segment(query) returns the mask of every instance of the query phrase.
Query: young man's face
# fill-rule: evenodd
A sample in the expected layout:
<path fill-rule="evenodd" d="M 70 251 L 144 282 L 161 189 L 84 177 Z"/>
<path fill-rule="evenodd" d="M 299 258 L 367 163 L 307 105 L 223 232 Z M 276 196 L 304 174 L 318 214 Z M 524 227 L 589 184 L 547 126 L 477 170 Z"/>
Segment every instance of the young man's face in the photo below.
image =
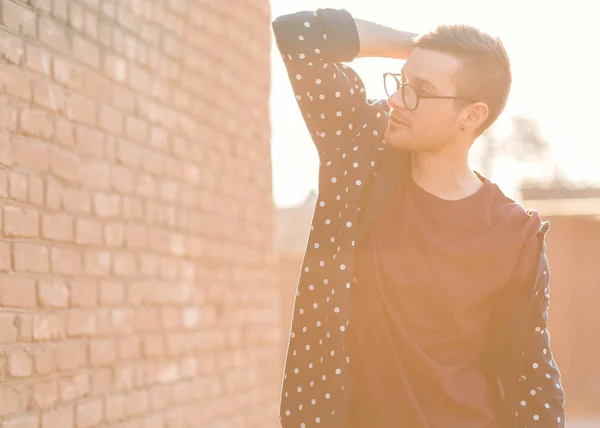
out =
<path fill-rule="evenodd" d="M 389 97 L 388 102 L 391 108 L 390 119 L 384 138 L 387 144 L 397 148 L 412 151 L 434 151 L 457 140 L 461 131 L 461 122 L 463 118 L 454 106 L 455 101 L 451 99 L 438 99 L 420 98 L 417 108 L 413 111 L 409 111 L 404 104 L 400 89 Z M 402 70 L 402 83 L 407 83 L 414 87 L 419 95 L 430 96 L 457 96 L 456 79 L 460 69 L 460 60 L 450 55 L 431 50 L 415 48 L 409 56 Z"/>

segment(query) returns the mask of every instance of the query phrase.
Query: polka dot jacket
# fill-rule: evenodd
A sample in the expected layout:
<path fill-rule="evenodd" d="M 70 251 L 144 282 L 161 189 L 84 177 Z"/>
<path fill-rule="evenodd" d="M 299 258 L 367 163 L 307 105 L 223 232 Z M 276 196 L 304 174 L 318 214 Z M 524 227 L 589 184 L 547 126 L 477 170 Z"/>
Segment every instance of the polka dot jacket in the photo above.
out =
<path fill-rule="evenodd" d="M 357 222 L 365 206 L 363 190 L 377 181 L 379 161 L 396 151 L 385 147 L 382 137 L 388 121 L 386 103 L 368 101 L 362 81 L 352 68 L 342 63 L 352 61 L 359 52 L 359 39 L 353 17 L 345 10 L 321 9 L 314 12 L 300 12 L 279 17 L 273 23 L 275 38 L 286 66 L 299 107 L 320 157 L 319 191 L 295 300 L 281 397 L 280 420 L 283 427 L 343 427 L 349 401 L 349 357 L 345 351 L 345 339 L 350 326 L 349 313 L 350 293 L 354 279 L 352 274 L 357 235 Z M 559 372 L 550 350 L 548 331 L 546 327 L 549 296 L 549 274 L 544 241 L 548 225 L 546 221 L 539 232 L 542 250 L 537 278 L 526 298 L 509 295 L 497 304 L 499 313 L 515 315 L 494 328 L 487 351 L 486 366 L 493 382 L 497 383 L 500 407 L 498 416 L 503 428 L 564 427 L 563 393 Z"/>

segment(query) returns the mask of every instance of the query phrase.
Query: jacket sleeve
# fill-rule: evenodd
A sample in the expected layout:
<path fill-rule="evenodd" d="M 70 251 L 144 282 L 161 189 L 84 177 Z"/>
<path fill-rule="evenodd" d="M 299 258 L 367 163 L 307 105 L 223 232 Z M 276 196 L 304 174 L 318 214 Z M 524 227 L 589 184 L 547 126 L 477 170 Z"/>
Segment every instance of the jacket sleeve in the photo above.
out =
<path fill-rule="evenodd" d="M 362 132 L 370 132 L 376 136 L 382 133 L 387 123 L 387 118 L 379 103 L 371 103 L 367 101 L 363 82 L 352 68 L 341 62 L 350 62 L 358 55 L 360 48 L 359 37 L 353 17 L 346 10 L 320 9 L 315 12 L 299 12 L 279 17 L 272 24 L 276 42 L 284 61 L 300 110 L 321 158 L 324 153 L 339 149 L 344 144 L 351 144 L 352 138 Z"/>
<path fill-rule="evenodd" d="M 541 273 L 543 288 L 536 290 L 533 300 L 531 314 L 528 325 L 527 338 L 527 344 L 523 357 L 523 365 L 519 389 L 519 405 L 517 413 L 517 427 L 565 428 L 564 394 L 559 370 L 553 356 L 550 346 L 550 335 L 547 328 L 549 299 L 549 278 L 550 274 L 547 261 L 543 260 L 545 267 Z"/>

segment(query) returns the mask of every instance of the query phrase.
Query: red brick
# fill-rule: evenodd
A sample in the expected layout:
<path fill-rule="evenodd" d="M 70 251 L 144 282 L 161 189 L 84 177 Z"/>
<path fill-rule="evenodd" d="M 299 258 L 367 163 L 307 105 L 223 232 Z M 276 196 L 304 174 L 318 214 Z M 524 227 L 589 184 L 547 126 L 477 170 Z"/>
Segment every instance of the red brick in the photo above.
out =
<path fill-rule="evenodd" d="M 79 275 L 82 270 L 82 257 L 79 251 L 74 249 L 58 248 L 56 247 L 51 250 L 51 269 L 53 273 L 64 275 Z"/>
<path fill-rule="evenodd" d="M 149 142 L 152 147 L 161 151 L 166 152 L 169 146 L 169 134 L 163 129 L 156 127 L 152 127 L 149 138 Z"/>
<path fill-rule="evenodd" d="M 134 255 L 130 253 L 114 253 L 112 257 L 113 265 L 113 273 L 118 276 L 122 276 L 133 275 L 136 273 L 136 260 Z"/>
<path fill-rule="evenodd" d="M 4 198 L 4 199 L 9 197 L 9 171 L 6 169 L 0 169 L 0 198 Z"/>
<path fill-rule="evenodd" d="M 78 157 L 73 153 L 53 146 L 50 151 L 50 171 L 55 175 L 66 180 L 77 181 L 79 177 L 79 164 Z"/>
<path fill-rule="evenodd" d="M 77 219 L 76 222 L 76 238 L 75 242 L 79 245 L 101 245 L 103 241 L 103 228 L 102 224 L 96 221 L 91 220 Z"/>
<path fill-rule="evenodd" d="M 60 280 L 45 279 L 41 279 L 38 284 L 38 299 L 41 306 L 51 308 L 67 308 L 69 301 L 69 289 L 66 283 Z"/>
<path fill-rule="evenodd" d="M 14 270 L 20 272 L 45 273 L 49 272 L 50 263 L 49 252 L 48 248 L 44 245 L 36 243 L 27 243 L 15 242 L 13 245 L 13 250 Z"/>
<path fill-rule="evenodd" d="M 23 135 L 36 137 L 48 141 L 52 139 L 54 130 L 54 125 L 52 116 L 44 110 L 24 107 L 21 112 L 20 123 L 20 133 Z"/>
<path fill-rule="evenodd" d="M 4 232 L 6 236 L 17 237 L 39 237 L 39 215 L 35 210 L 14 207 L 10 206 L 5 206 L 3 215 L 4 219 Z"/>
<path fill-rule="evenodd" d="M 107 52 L 104 59 L 104 71 L 107 76 L 108 77 L 118 82 L 122 83 L 126 81 L 127 75 L 127 62 L 123 58 L 119 57 Z"/>
<path fill-rule="evenodd" d="M 84 88 L 86 95 L 100 103 L 108 103 L 112 98 L 112 94 L 114 87 L 112 82 L 100 74 L 91 70 L 87 70 L 85 74 L 85 81 Z"/>
<path fill-rule="evenodd" d="M 68 402 L 78 400 L 88 395 L 90 387 L 89 378 L 89 374 L 79 373 L 72 376 L 63 378 L 59 382 L 59 393 L 61 401 Z"/>
<path fill-rule="evenodd" d="M 2 275 L 0 278 L 0 306 L 4 306 L 28 308 L 35 307 L 36 304 L 35 281 L 30 278 Z"/>
<path fill-rule="evenodd" d="M 73 341 L 69 341 L 61 343 L 57 350 L 57 358 L 59 371 L 69 371 L 81 368 L 86 367 L 87 363 L 87 347 L 85 342 L 80 340 Z"/>
<path fill-rule="evenodd" d="M 63 407 L 54 409 L 46 412 L 42 414 L 42 423 L 41 428 L 75 428 L 74 412 L 72 406 L 65 406 Z"/>
<path fill-rule="evenodd" d="M 37 374 L 44 375 L 50 373 L 54 373 L 58 368 L 57 361 L 55 349 L 52 347 L 47 345 L 34 350 L 34 357 L 35 369 Z"/>
<path fill-rule="evenodd" d="M 79 373 L 69 378 L 65 378 L 60 381 L 59 386 L 61 399 L 66 402 L 78 400 L 89 395 L 90 387 L 90 379 L 88 373 Z"/>
<path fill-rule="evenodd" d="M 116 361 L 117 353 L 116 346 L 115 342 L 111 339 L 98 339 L 96 340 L 91 340 L 89 346 L 90 364 L 95 367 L 108 365 Z"/>
<path fill-rule="evenodd" d="M 128 116 L 126 120 L 126 133 L 127 137 L 134 141 L 145 142 L 148 132 L 146 123 L 136 117 Z"/>
<path fill-rule="evenodd" d="M 150 173 L 158 175 L 162 175 L 164 167 L 163 156 L 161 154 L 149 149 L 145 149 L 143 152 L 143 164 L 144 170 Z"/>
<path fill-rule="evenodd" d="M 127 197 L 123 197 L 123 215 L 126 219 L 135 220 L 142 220 L 144 217 L 144 212 L 145 208 L 141 200 L 136 198 Z"/>
<path fill-rule="evenodd" d="M 106 418 L 109 423 L 118 421 L 125 418 L 126 413 L 125 404 L 126 406 L 125 395 L 111 395 L 106 397 L 106 401 L 105 408 Z"/>
<path fill-rule="evenodd" d="M 95 69 L 98 69 L 100 65 L 100 52 L 99 47 L 95 44 L 87 40 L 80 36 L 73 34 L 72 39 L 72 47 L 75 57 L 86 65 Z"/>
<path fill-rule="evenodd" d="M 140 224 L 130 224 L 126 226 L 125 234 L 126 236 L 125 238 L 127 246 L 131 248 L 143 248 L 147 246 L 147 230 L 145 226 Z"/>
<path fill-rule="evenodd" d="M 52 59 L 48 51 L 33 44 L 29 44 L 26 46 L 25 59 L 25 64 L 26 68 L 38 74 L 46 76 L 50 76 L 52 69 Z"/>
<path fill-rule="evenodd" d="M 12 147 L 12 143 L 9 137 L 5 135 L 0 135 L 0 165 L 10 166 L 13 161 Z M 2 112 L 2 106 L 0 103 L 0 129 L 11 130 L 10 128 L 1 126 L 3 125 L 1 116 Z M 0 177 L 0 195 L 2 195 L 2 182 Z M 14 129 L 16 131 L 16 125 Z"/>
<path fill-rule="evenodd" d="M 34 318 L 32 315 L 22 314 L 23 315 L 18 315 L 17 322 L 19 333 L 18 342 L 31 342 L 34 337 L 33 326 L 34 328 Z"/>
<path fill-rule="evenodd" d="M 99 276 L 106 275 L 110 274 L 111 256 L 110 252 L 100 251 L 89 251 L 85 253 L 84 260 L 84 270 L 87 275 L 95 276 Z"/>
<path fill-rule="evenodd" d="M 93 198 L 94 206 L 94 212 L 99 216 L 104 218 L 111 217 L 115 217 L 119 215 L 120 211 L 120 198 L 118 194 L 96 193 Z"/>
<path fill-rule="evenodd" d="M 6 92 L 7 94 L 21 99 L 27 101 L 31 100 L 32 91 L 31 86 L 31 77 L 28 73 L 21 69 L 9 67 L 6 67 L 0 74 L 0 83 L 2 83 L 2 87 Z"/>
<path fill-rule="evenodd" d="M 128 309 L 113 309 L 110 314 L 110 323 L 113 330 L 121 334 L 126 335 L 130 335 L 135 333 L 135 313 L 133 309 L 126 308 Z"/>
<path fill-rule="evenodd" d="M 96 316 L 93 311 L 72 310 L 67 313 L 67 320 L 66 318 L 67 327 L 66 331 L 68 336 L 91 336 L 97 333 L 97 321 Z"/>
<path fill-rule="evenodd" d="M 94 125 L 96 122 L 97 107 L 93 100 L 78 94 L 71 94 L 67 101 L 67 117 L 73 121 L 90 125 Z"/>
<path fill-rule="evenodd" d="M 111 305 L 118 306 L 124 303 L 125 290 L 123 284 L 115 281 L 105 280 L 107 281 L 102 281 L 99 285 L 99 295 L 100 303 L 104 305 Z"/>
<path fill-rule="evenodd" d="M 107 245 L 113 247 L 117 247 L 122 246 L 124 242 L 125 230 L 123 224 L 106 224 L 104 231 L 104 235 L 105 241 Z"/>
<path fill-rule="evenodd" d="M 65 188 L 62 195 L 62 203 L 64 207 L 67 211 L 83 213 L 91 213 L 91 195 L 84 190 L 80 190 L 72 188 Z"/>
<path fill-rule="evenodd" d="M 25 36 L 35 38 L 36 36 L 36 24 L 35 13 L 30 9 L 23 6 L 7 0 L 2 0 L 2 23 L 6 26 L 20 33 Z"/>
<path fill-rule="evenodd" d="M 14 134 L 17 130 L 18 116 L 18 108 L 17 103 L 5 98 L 0 100 L 0 129 L 4 131 L 9 131 Z M 1 151 L 0 163 L 9 164 L 11 163 L 10 150 Z"/>
<path fill-rule="evenodd" d="M 48 148 L 46 144 L 25 138 L 12 138 L 12 151 L 13 161 L 22 167 L 32 171 L 42 173 L 47 171 L 49 166 L 48 155 Z"/>
<path fill-rule="evenodd" d="M 29 2 L 37 12 L 45 12 L 49 13 L 52 9 L 51 0 L 30 0 Z"/>
<path fill-rule="evenodd" d="M 64 112 L 65 108 L 65 94 L 63 88 L 44 79 L 40 79 L 33 82 L 33 100 L 35 104 L 54 112 Z"/>
<path fill-rule="evenodd" d="M 59 210 L 62 208 L 62 199 L 64 195 L 64 189 L 62 183 L 52 177 L 48 177 L 46 181 L 46 187 L 45 191 L 46 197 L 46 206 L 52 209 Z"/>
<path fill-rule="evenodd" d="M 129 394 L 126 399 L 127 403 L 126 407 L 129 415 L 141 415 L 148 411 L 149 407 L 149 399 L 147 391 L 143 390 L 137 390 Z"/>
<path fill-rule="evenodd" d="M 151 88 L 152 79 L 150 73 L 136 65 L 130 62 L 128 77 L 128 82 L 131 87 L 140 93 L 144 94 L 149 92 Z"/>
<path fill-rule="evenodd" d="M 7 306 L 21 308 L 32 308 L 36 306 L 35 289 L 35 281 L 30 278 L 2 275 L 0 278 L 0 306 Z"/>
<path fill-rule="evenodd" d="M 97 305 L 98 299 L 98 294 L 96 282 L 92 280 L 87 280 L 82 279 L 78 280 L 71 281 L 70 295 L 71 297 L 71 306 L 76 307 L 93 307 Z"/>
<path fill-rule="evenodd" d="M 64 58 L 54 58 L 53 65 L 53 74 L 56 81 L 69 88 L 78 90 L 82 90 L 84 86 L 84 70 L 80 67 L 69 60 Z"/>
<path fill-rule="evenodd" d="M 63 22 L 67 23 L 68 17 L 68 4 L 71 2 L 68 0 L 53 0 L 52 15 Z"/>
<path fill-rule="evenodd" d="M 83 30 L 84 24 L 84 9 L 80 4 L 76 3 L 72 3 L 69 8 L 69 25 L 80 32 L 84 31 Z"/>
<path fill-rule="evenodd" d="M 86 160 L 81 163 L 80 172 L 80 178 L 81 182 L 85 187 L 98 190 L 108 190 L 110 186 L 111 165 L 107 162 L 98 160 Z"/>
<path fill-rule="evenodd" d="M 32 359 L 29 353 L 22 349 L 14 349 L 8 352 L 8 369 L 11 376 L 17 378 L 27 377 L 32 375 L 33 371 L 33 366 Z"/>
<path fill-rule="evenodd" d="M 78 126 L 75 131 L 75 138 L 77 149 L 79 153 L 93 157 L 100 158 L 104 156 L 104 138 L 101 132 L 95 129 L 81 126 Z"/>
<path fill-rule="evenodd" d="M 114 135 L 121 135 L 123 132 L 123 114 L 117 109 L 107 104 L 103 104 L 100 108 L 99 115 L 99 124 L 101 128 L 105 131 Z"/>
<path fill-rule="evenodd" d="M 136 194 L 144 198 L 149 199 L 155 199 L 157 194 L 156 181 L 153 177 L 147 174 L 143 174 L 138 176 L 137 184 L 136 189 Z"/>
<path fill-rule="evenodd" d="M 163 356 L 165 353 L 165 344 L 164 337 L 159 334 L 150 334 L 144 336 L 142 341 L 143 347 L 143 353 L 146 358 L 149 358 Z"/>
<path fill-rule="evenodd" d="M 12 314 L 6 313 L 0 313 L 0 344 L 4 343 L 8 343 L 16 341 L 17 337 L 16 317 Z"/>
<path fill-rule="evenodd" d="M 61 313 L 42 313 L 33 315 L 33 324 L 32 329 L 33 335 L 33 339 L 37 341 L 52 340 L 60 340 L 64 338 L 65 334 L 65 326 L 63 317 Z"/>
<path fill-rule="evenodd" d="M 74 240 L 74 235 L 73 218 L 63 214 L 50 214 L 42 216 L 42 236 L 47 239 L 56 241 L 71 242 Z"/>
<path fill-rule="evenodd" d="M 21 38 L 10 33 L 5 30 L 0 31 L 0 36 L 3 42 L 0 46 L 0 59 L 5 59 L 8 63 L 15 64 L 19 64 L 21 61 L 24 54 L 24 49 L 23 42 Z"/>
<path fill-rule="evenodd" d="M 45 44 L 60 51 L 65 52 L 69 52 L 69 42 L 66 35 L 65 28 L 59 24 L 56 20 L 48 16 L 41 15 L 39 18 L 39 40 Z"/>
<path fill-rule="evenodd" d="M 39 428 L 39 415 L 26 415 L 5 421 L 2 427 L 5 428 Z"/>
<path fill-rule="evenodd" d="M 135 315 L 135 321 L 136 327 L 139 332 L 148 332 L 153 331 L 158 329 L 160 322 L 160 318 L 155 308 L 147 307 L 137 308 Z"/>
<path fill-rule="evenodd" d="M 55 125 L 55 141 L 62 145 L 69 147 L 75 147 L 75 128 L 70 122 L 63 120 L 57 119 Z"/>
<path fill-rule="evenodd" d="M 87 37 L 94 40 L 98 38 L 99 32 L 99 19 L 95 14 L 91 12 L 86 10 L 84 14 L 84 32 Z"/>
<path fill-rule="evenodd" d="M 111 24 L 105 20 L 100 20 L 98 27 L 98 40 L 103 46 L 108 48 L 112 48 L 112 28 Z M 106 75 L 108 73 L 105 71 Z"/>
<path fill-rule="evenodd" d="M 117 157 L 118 161 L 123 164 L 134 168 L 138 166 L 140 162 L 141 154 L 140 148 L 136 145 L 127 141 L 121 140 L 118 144 Z"/>
<path fill-rule="evenodd" d="M 114 189 L 120 193 L 131 193 L 134 188 L 134 181 L 135 177 L 133 171 L 125 167 L 118 165 L 113 164 L 111 170 L 111 184 Z"/>
<path fill-rule="evenodd" d="M 11 270 L 11 248 L 9 243 L 0 242 L 0 272 L 7 272 Z M 0 220 L 2 216 L 0 211 Z"/>
<path fill-rule="evenodd" d="M 48 381 L 50 382 L 36 383 L 33 387 L 33 399 L 37 407 L 41 409 L 51 409 L 56 406 L 59 399 L 58 389 L 56 381 Z M 37 425 L 34 426 L 37 428 Z"/>
<path fill-rule="evenodd" d="M 3 403 L 0 407 L 0 417 L 8 415 L 13 415 L 22 413 L 24 411 L 26 404 L 25 398 L 23 397 L 18 389 L 10 386 L 0 385 L 0 403 Z"/>
<path fill-rule="evenodd" d="M 118 339 L 119 353 L 119 358 L 124 360 L 131 359 L 135 359 L 141 357 L 141 352 L 140 339 L 136 336 L 129 337 L 123 338 Z"/>
<path fill-rule="evenodd" d="M 29 175 L 28 179 L 29 195 L 28 199 L 32 204 L 39 205 L 43 205 L 44 201 L 44 186 L 45 186 L 43 178 L 39 177 L 40 176 Z"/>
<path fill-rule="evenodd" d="M 129 112 L 134 112 L 136 107 L 136 100 L 137 94 L 129 89 L 122 88 L 113 92 L 113 98 L 112 102 L 116 107 Z"/>
<path fill-rule="evenodd" d="M 11 171 L 9 177 L 9 195 L 11 199 L 21 202 L 26 202 L 28 199 L 28 179 L 27 175 L 14 172 Z"/>

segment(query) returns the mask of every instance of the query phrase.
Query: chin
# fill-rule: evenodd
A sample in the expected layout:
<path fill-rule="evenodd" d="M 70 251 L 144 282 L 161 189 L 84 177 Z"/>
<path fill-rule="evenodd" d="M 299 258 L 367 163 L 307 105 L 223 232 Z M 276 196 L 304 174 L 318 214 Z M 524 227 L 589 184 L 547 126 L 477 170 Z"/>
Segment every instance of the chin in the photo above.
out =
<path fill-rule="evenodd" d="M 404 130 L 398 130 L 392 129 L 389 126 L 384 134 L 384 140 L 386 144 L 394 148 L 407 150 L 410 146 L 410 140 L 408 137 L 408 133 Z"/>

